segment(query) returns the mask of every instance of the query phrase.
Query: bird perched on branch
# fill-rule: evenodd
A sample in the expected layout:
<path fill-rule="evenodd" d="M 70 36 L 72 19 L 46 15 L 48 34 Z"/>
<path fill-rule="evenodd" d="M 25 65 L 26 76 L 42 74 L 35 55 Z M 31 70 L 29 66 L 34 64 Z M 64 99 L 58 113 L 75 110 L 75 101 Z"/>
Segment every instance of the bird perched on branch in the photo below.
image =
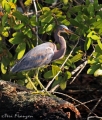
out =
<path fill-rule="evenodd" d="M 35 47 L 25 54 L 23 58 L 12 67 L 11 70 L 14 73 L 19 72 L 32 69 L 34 68 L 38 68 L 48 64 L 57 59 L 59 59 L 63 58 L 64 54 L 65 56 L 66 48 L 66 42 L 63 36 L 62 36 L 59 34 L 63 32 L 72 34 L 73 32 L 70 30 L 64 25 L 59 25 L 55 31 L 54 33 L 54 37 L 56 42 L 59 43 L 60 47 L 60 49 L 57 49 L 57 47 L 54 43 L 48 42 L 41 44 Z M 39 80 L 38 78 L 37 81 L 43 89 L 47 92 L 45 88 Z M 34 89 L 37 91 L 36 87 L 34 85 Z"/>

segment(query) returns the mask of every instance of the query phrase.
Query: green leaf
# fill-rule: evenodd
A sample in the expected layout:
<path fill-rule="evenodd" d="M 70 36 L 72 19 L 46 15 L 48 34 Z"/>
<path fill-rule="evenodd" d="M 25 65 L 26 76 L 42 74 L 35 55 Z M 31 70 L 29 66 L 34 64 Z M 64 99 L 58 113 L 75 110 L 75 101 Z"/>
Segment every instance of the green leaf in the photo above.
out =
<path fill-rule="evenodd" d="M 39 21 L 36 21 L 36 16 L 35 15 L 30 18 L 30 22 L 32 26 L 38 26 L 39 25 Z"/>
<path fill-rule="evenodd" d="M 94 0 L 94 4 L 93 2 L 94 6 L 94 8 L 97 9 L 99 5 L 98 2 L 98 0 Z"/>
<path fill-rule="evenodd" d="M 74 56 L 74 57 L 70 59 L 72 61 L 70 62 L 74 62 L 73 63 L 78 61 L 82 59 L 83 54 L 78 54 Z"/>
<path fill-rule="evenodd" d="M 65 25 L 70 25 L 70 22 L 67 20 L 65 19 L 60 22 Z"/>
<path fill-rule="evenodd" d="M 55 25 L 56 24 L 49 24 L 46 29 L 46 32 L 48 32 L 52 31 Z"/>
<path fill-rule="evenodd" d="M 56 65 L 52 65 L 52 73 L 54 77 L 60 70 L 60 68 Z M 56 80 L 58 80 L 58 76 L 57 75 Z"/>
<path fill-rule="evenodd" d="M 24 24 L 22 23 L 20 24 L 18 24 L 13 27 L 15 30 L 20 30 L 23 26 L 24 28 Z"/>
<path fill-rule="evenodd" d="M 60 83 L 59 84 L 61 89 L 64 90 L 66 88 L 67 82 L 66 78 L 64 77 L 59 77 L 58 81 L 60 81 Z"/>
<path fill-rule="evenodd" d="M 43 15 L 42 18 L 40 18 L 41 20 L 41 22 L 46 23 L 48 23 L 52 21 L 53 19 L 52 15 L 50 14 L 46 15 L 47 16 Z"/>
<path fill-rule="evenodd" d="M 90 3 L 88 7 L 87 8 L 88 11 L 91 16 L 95 15 L 94 14 L 94 7 L 93 3 Z"/>
<path fill-rule="evenodd" d="M 87 37 L 91 37 L 93 35 L 97 33 L 95 31 L 91 31 L 87 36 Z"/>
<path fill-rule="evenodd" d="M 7 70 L 7 66 L 9 63 L 8 59 L 5 57 L 3 57 L 1 63 L 1 70 L 3 74 L 5 74 Z"/>
<path fill-rule="evenodd" d="M 50 4 L 54 3 L 54 0 L 46 0 L 43 2 Z"/>
<path fill-rule="evenodd" d="M 73 13 L 75 13 L 79 11 L 81 11 L 81 10 L 83 6 L 81 5 L 79 5 L 71 7 L 67 13 L 68 15 L 69 11 Z"/>
<path fill-rule="evenodd" d="M 102 76 L 102 68 L 100 68 L 96 70 L 94 74 L 95 77 Z"/>
<path fill-rule="evenodd" d="M 23 42 L 23 40 L 25 37 L 23 33 L 19 32 L 15 32 L 13 35 L 13 38 L 9 39 L 9 42 L 13 44 L 18 44 L 22 42 Z"/>
<path fill-rule="evenodd" d="M 47 12 L 51 11 L 49 7 L 43 7 L 42 10 L 45 14 L 45 12 L 49 13 Z"/>
<path fill-rule="evenodd" d="M 63 2 L 66 6 L 68 4 L 68 0 L 63 0 Z"/>
<path fill-rule="evenodd" d="M 57 16 L 61 16 L 62 15 L 62 11 L 58 8 L 54 8 L 54 10 L 53 8 L 51 12 Z"/>
<path fill-rule="evenodd" d="M 95 71 L 99 68 L 100 68 L 101 64 L 94 64 L 88 69 L 87 74 L 94 74 Z"/>
<path fill-rule="evenodd" d="M 2 34 L 4 37 L 8 37 L 9 35 L 8 31 L 3 31 Z"/>
<path fill-rule="evenodd" d="M 67 79 L 70 79 L 71 77 L 71 72 L 68 71 L 64 73 L 67 75 Z"/>
<path fill-rule="evenodd" d="M 30 6 L 32 4 L 32 0 L 26 0 L 24 3 L 25 6 Z"/>
<path fill-rule="evenodd" d="M 98 21 L 93 23 L 93 26 L 96 28 L 102 28 L 102 20 L 98 20 Z"/>
<path fill-rule="evenodd" d="M 33 89 L 33 87 L 31 83 L 32 82 L 28 82 L 26 86 L 26 88 L 31 89 Z"/>
<path fill-rule="evenodd" d="M 60 83 L 60 88 L 63 90 L 66 88 L 67 82 L 68 81 L 64 81 Z"/>
<path fill-rule="evenodd" d="M 102 44 L 100 40 L 97 40 L 97 42 L 101 50 L 102 50 Z"/>
<path fill-rule="evenodd" d="M 17 0 L 9 0 L 9 2 L 15 3 Z"/>
<path fill-rule="evenodd" d="M 24 28 L 23 33 L 29 37 L 30 38 L 32 38 L 32 34 L 31 29 L 27 28 Z"/>
<path fill-rule="evenodd" d="M 91 3 L 89 2 L 91 1 L 87 0 L 85 2 L 86 5 L 89 5 Z"/>
<path fill-rule="evenodd" d="M 93 39 L 89 38 L 87 39 L 86 40 L 84 45 L 84 49 L 87 50 L 88 50 L 92 42 L 92 40 Z"/>
<path fill-rule="evenodd" d="M 53 78 L 53 75 L 51 70 L 48 71 L 44 73 L 44 77 L 45 79 L 49 79 Z"/>
<path fill-rule="evenodd" d="M 16 12 L 13 12 L 13 14 L 17 19 L 22 21 L 24 24 L 29 24 L 29 20 L 27 16 L 22 15 L 22 13 L 18 11 L 14 11 Z"/>
<path fill-rule="evenodd" d="M 90 64 L 94 64 L 98 62 L 94 59 L 88 59 L 88 63 Z"/>
<path fill-rule="evenodd" d="M 17 80 L 16 83 L 20 85 L 24 86 L 25 84 L 24 80 Z"/>
<path fill-rule="evenodd" d="M 102 54 L 102 49 L 98 46 L 100 45 L 96 45 L 95 50 L 96 52 Z"/>
<path fill-rule="evenodd" d="M 70 19 L 70 23 L 75 26 L 79 26 L 78 27 L 80 26 L 80 22 L 79 24 L 76 20 L 73 19 Z"/>
<path fill-rule="evenodd" d="M 9 13 L 11 9 L 11 7 L 7 1 L 4 5 L 4 7 L 5 11 Z"/>
<path fill-rule="evenodd" d="M 17 46 L 16 51 L 17 53 L 18 51 L 17 59 L 21 59 L 23 56 L 25 52 L 26 48 L 26 43 L 21 43 Z"/>
<path fill-rule="evenodd" d="M 96 35 L 92 35 L 91 38 L 94 40 L 100 40 L 100 37 Z"/>
<path fill-rule="evenodd" d="M 1 70 L 4 75 L 6 72 L 7 66 L 6 68 L 3 62 L 1 62 Z"/>
<path fill-rule="evenodd" d="M 2 26 L 5 26 L 6 21 L 7 23 L 8 16 L 9 15 L 5 14 L 4 15 L 2 18 Z"/>

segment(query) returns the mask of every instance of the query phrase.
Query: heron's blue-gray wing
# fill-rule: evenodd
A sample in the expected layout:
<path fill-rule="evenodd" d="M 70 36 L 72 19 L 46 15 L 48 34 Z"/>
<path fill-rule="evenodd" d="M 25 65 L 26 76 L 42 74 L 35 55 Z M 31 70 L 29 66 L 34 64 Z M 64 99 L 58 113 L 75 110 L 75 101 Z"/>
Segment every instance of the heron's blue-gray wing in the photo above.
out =
<path fill-rule="evenodd" d="M 54 50 L 55 52 L 56 48 L 55 44 L 48 42 L 46 43 L 42 43 L 44 44 L 39 45 L 32 49 L 27 53 L 26 53 L 22 59 L 11 68 L 11 71 L 14 72 L 19 72 L 24 70 L 28 70 L 33 68 L 40 67 L 42 66 L 50 63 L 54 55 Z"/>

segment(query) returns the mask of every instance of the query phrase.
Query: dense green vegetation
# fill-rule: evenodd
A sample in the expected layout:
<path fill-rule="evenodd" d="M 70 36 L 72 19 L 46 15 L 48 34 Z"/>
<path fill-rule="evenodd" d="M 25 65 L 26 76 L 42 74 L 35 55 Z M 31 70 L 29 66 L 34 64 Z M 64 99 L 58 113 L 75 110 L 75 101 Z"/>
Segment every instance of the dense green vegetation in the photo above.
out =
<path fill-rule="evenodd" d="M 23 14 L 22 12 L 18 10 L 18 5 L 17 0 L 0 0 L 0 56 L 0 64 L 1 68 L 0 69 L 1 73 L 0 78 L 6 80 L 12 80 L 23 85 L 25 85 L 29 88 L 32 88 L 30 84 L 26 79 L 25 74 L 25 72 L 18 73 L 14 74 L 10 72 L 10 68 L 17 62 L 17 60 L 21 59 L 25 53 L 37 45 L 37 43 L 40 44 L 43 42 L 50 41 L 54 41 L 53 36 L 53 32 L 57 25 L 63 24 L 67 26 L 73 30 L 75 34 L 70 36 L 64 35 L 65 38 L 67 42 L 67 51 L 66 55 L 63 59 L 55 61 L 51 64 L 40 69 L 39 74 L 39 79 L 41 80 L 50 81 L 60 70 L 61 65 L 63 64 L 67 57 L 69 58 L 64 65 L 61 70 L 60 74 L 56 77 L 54 82 L 52 86 L 53 87 L 58 84 L 59 84 L 62 89 L 66 88 L 66 83 L 67 81 L 72 79 L 73 75 L 80 71 L 79 75 L 82 70 L 88 74 L 92 74 L 95 76 L 101 76 L 102 74 L 102 44 L 101 40 L 102 30 L 102 10 L 101 12 L 102 5 L 98 5 L 98 0 L 94 0 L 93 4 L 88 0 L 84 3 L 78 3 L 80 4 L 75 3 L 70 0 L 62 0 L 56 4 L 52 6 L 53 0 L 45 0 L 42 2 L 40 1 L 36 2 L 37 8 L 37 14 L 35 11 L 35 6 L 34 6 L 32 1 L 30 0 L 26 0 L 24 3 L 24 7 L 26 11 L 23 10 Z M 34 74 L 34 70 L 30 70 L 32 71 L 29 71 L 29 76 L 33 79 Z M 37 25 L 38 33 L 35 31 Z M 85 69 L 84 71 L 84 69 L 87 63 L 87 70 Z M 77 68 L 82 64 L 83 67 Z M 27 9 L 29 11 L 26 13 Z M 40 37 L 37 37 L 37 33 L 38 35 Z M 33 14 L 29 14 L 33 12 Z"/>

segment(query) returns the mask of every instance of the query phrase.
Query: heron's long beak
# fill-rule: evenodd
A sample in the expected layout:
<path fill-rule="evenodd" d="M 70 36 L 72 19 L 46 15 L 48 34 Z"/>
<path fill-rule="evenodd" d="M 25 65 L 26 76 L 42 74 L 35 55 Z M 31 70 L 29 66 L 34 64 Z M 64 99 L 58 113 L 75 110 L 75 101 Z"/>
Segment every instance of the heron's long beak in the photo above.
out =
<path fill-rule="evenodd" d="M 80 36 L 74 33 L 74 32 L 69 29 L 67 29 L 69 30 L 65 29 L 66 33 L 71 34 L 73 34 L 79 37 L 80 37 Z"/>
<path fill-rule="evenodd" d="M 70 34 L 74 34 L 71 30 L 67 29 L 65 29 L 66 33 Z"/>

